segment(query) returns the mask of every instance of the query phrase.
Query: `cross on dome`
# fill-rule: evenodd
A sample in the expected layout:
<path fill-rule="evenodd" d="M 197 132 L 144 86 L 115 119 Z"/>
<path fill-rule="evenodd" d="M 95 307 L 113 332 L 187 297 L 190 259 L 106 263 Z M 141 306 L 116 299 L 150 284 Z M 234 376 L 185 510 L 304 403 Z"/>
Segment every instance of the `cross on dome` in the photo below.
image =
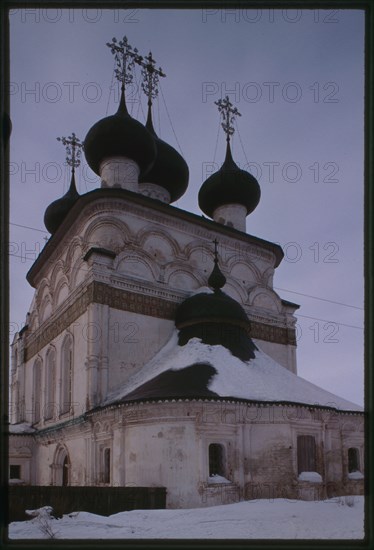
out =
<path fill-rule="evenodd" d="M 223 121 L 221 125 L 223 129 L 226 134 L 226 141 L 229 142 L 230 140 L 230 136 L 233 135 L 235 130 L 233 124 L 236 116 L 241 116 L 241 114 L 236 107 L 233 107 L 233 105 L 230 101 L 228 95 L 226 97 L 215 102 L 218 107 L 219 113 L 221 114 Z"/>
<path fill-rule="evenodd" d="M 218 263 L 218 243 L 219 245 L 217 238 L 215 238 L 213 242 L 215 246 L 214 257 L 215 255 L 214 262 L 217 263 Z"/>
<path fill-rule="evenodd" d="M 132 49 L 131 45 L 130 45 L 126 36 L 124 36 L 122 40 L 118 41 L 114 36 L 111 43 L 106 44 L 111 50 L 111 52 L 115 57 L 117 67 L 115 70 L 115 75 L 118 81 L 122 83 L 122 88 L 123 90 L 126 84 L 130 84 L 133 79 L 133 71 L 135 63 L 139 63 L 143 59 L 138 53 L 137 48 Z"/>
<path fill-rule="evenodd" d="M 66 149 L 66 161 L 68 165 L 72 167 L 73 172 L 80 164 L 81 151 L 83 147 L 82 141 L 78 138 L 74 132 L 72 132 L 71 136 L 65 137 L 57 137 L 56 139 L 62 142 Z"/>
<path fill-rule="evenodd" d="M 213 242 L 215 247 L 214 256 L 214 266 L 211 274 L 208 279 L 208 285 L 213 289 L 216 294 L 226 283 L 226 279 L 219 267 L 218 262 L 219 262 L 218 257 L 218 241 L 216 237 Z"/>
<path fill-rule="evenodd" d="M 155 62 L 150 51 L 148 55 L 138 61 L 138 63 L 142 68 L 141 73 L 143 80 L 141 85 L 143 92 L 147 95 L 148 99 L 148 106 L 152 106 L 152 100 L 156 98 L 158 94 L 158 89 L 159 77 L 165 77 L 166 75 L 162 70 L 160 66 L 157 70 L 155 67 Z"/>

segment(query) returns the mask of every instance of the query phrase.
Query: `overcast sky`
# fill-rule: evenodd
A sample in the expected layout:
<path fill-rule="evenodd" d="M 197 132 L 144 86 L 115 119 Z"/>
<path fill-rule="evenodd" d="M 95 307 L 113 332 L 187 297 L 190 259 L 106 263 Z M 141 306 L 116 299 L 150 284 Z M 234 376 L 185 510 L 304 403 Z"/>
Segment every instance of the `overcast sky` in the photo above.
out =
<path fill-rule="evenodd" d="M 47 205 L 68 190 L 69 174 L 64 164 L 65 150 L 55 137 L 70 135 L 73 130 L 82 140 L 94 122 L 117 110 L 118 94 L 113 84 L 113 58 L 105 42 L 128 35 L 129 43 L 143 54 L 151 52 L 166 74 L 153 112 L 157 134 L 181 152 L 190 168 L 190 182 L 186 194 L 174 205 L 201 215 L 196 199 L 202 182 L 224 162 L 225 141 L 214 102 L 227 94 L 241 112 L 233 142 L 233 157 L 239 166 L 252 172 L 260 182 L 262 196 L 258 207 L 247 219 L 247 233 L 281 244 L 286 256 L 274 274 L 274 287 L 281 297 L 299 304 L 297 329 L 298 339 L 298 373 L 303 377 L 360 405 L 363 401 L 363 106 L 364 82 L 364 14 L 358 10 L 187 10 L 17 10 L 11 14 L 11 114 L 13 126 L 11 141 L 11 335 L 22 327 L 34 292 L 24 277 L 49 236 L 42 222 Z M 129 110 L 144 123 L 147 102 L 135 83 L 128 91 Z M 78 191 L 82 194 L 101 185 L 84 161 L 78 172 Z"/>

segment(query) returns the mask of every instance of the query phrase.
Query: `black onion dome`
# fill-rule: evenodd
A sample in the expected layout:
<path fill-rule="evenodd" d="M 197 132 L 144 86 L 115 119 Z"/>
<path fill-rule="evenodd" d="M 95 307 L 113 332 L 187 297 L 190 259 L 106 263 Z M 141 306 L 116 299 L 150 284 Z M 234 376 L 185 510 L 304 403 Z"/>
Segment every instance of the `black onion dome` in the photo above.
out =
<path fill-rule="evenodd" d="M 220 290 L 216 290 L 213 294 L 203 293 L 197 294 L 185 300 L 177 309 L 175 321 L 176 326 L 179 330 L 178 343 L 182 347 L 192 338 L 199 338 L 205 345 L 220 345 L 227 348 L 235 356 L 245 361 L 255 357 L 255 352 L 256 347 L 249 335 L 250 322 L 244 310 L 239 303 Z"/>
<path fill-rule="evenodd" d="M 202 185 L 199 192 L 198 199 L 200 209 L 211 218 L 215 209 L 226 204 L 240 204 L 246 207 L 248 215 L 255 209 L 259 202 L 261 193 L 259 184 L 255 177 L 248 172 L 240 169 L 233 160 L 229 143 L 228 141 L 225 161 L 219 170 L 210 176 Z"/>
<path fill-rule="evenodd" d="M 99 175 L 100 164 L 104 159 L 112 157 L 127 157 L 133 160 L 139 165 L 141 175 L 145 173 L 150 169 L 154 162 L 156 157 L 156 147 L 154 138 L 146 128 L 139 122 L 130 116 L 127 110 L 124 95 L 124 91 L 122 91 L 121 98 L 118 110 L 116 114 L 104 118 L 94 124 L 88 132 L 84 141 L 84 152 L 88 164 L 95 173 Z"/>
<path fill-rule="evenodd" d="M 224 322 L 232 323 L 242 325 L 248 325 L 249 321 L 247 316 L 241 305 L 235 300 L 220 290 L 218 290 L 213 293 L 198 293 L 186 299 L 178 308 L 176 313 L 175 322 L 178 329 L 192 324 L 211 321 Z"/>
<path fill-rule="evenodd" d="M 235 356 L 245 361 L 255 357 L 254 351 L 256 347 L 249 335 L 250 322 L 244 310 L 240 304 L 221 290 L 227 280 L 220 270 L 216 250 L 213 270 L 208 280 L 208 284 L 214 289 L 213 293 L 204 292 L 196 294 L 186 299 L 177 309 L 175 319 L 175 326 L 179 329 L 178 344 L 183 347 L 191 338 L 199 338 L 204 344 L 225 346 Z"/>
<path fill-rule="evenodd" d="M 52 234 L 56 231 L 70 210 L 74 205 L 80 196 L 76 189 L 74 172 L 72 172 L 71 182 L 69 189 L 65 195 L 51 203 L 47 208 L 45 212 L 44 219 L 44 223 L 48 231 Z"/>
<path fill-rule="evenodd" d="M 157 154 L 155 162 L 149 172 L 138 181 L 141 183 L 153 183 L 162 187 L 168 191 L 173 202 L 180 198 L 185 192 L 188 186 L 189 174 L 188 165 L 180 154 L 170 145 L 158 137 L 153 126 L 151 112 L 149 107 L 146 127 L 155 139 Z"/>

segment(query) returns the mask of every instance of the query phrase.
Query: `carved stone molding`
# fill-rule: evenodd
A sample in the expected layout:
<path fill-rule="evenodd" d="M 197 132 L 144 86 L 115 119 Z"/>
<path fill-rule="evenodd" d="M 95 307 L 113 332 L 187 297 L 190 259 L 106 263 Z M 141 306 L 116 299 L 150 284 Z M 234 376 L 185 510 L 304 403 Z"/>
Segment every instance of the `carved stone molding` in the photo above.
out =
<path fill-rule="evenodd" d="M 100 282 L 94 281 L 89 284 L 84 293 L 79 296 L 76 301 L 72 304 L 58 317 L 48 321 L 33 334 L 28 335 L 25 347 L 25 362 L 35 355 L 44 347 L 65 330 L 86 311 L 89 304 L 94 303 L 106 305 L 112 308 L 124 311 L 128 311 L 157 318 L 173 320 L 178 304 L 169 300 L 155 296 L 146 295 L 127 290 L 116 288 Z M 295 330 L 291 328 L 281 327 L 255 321 L 251 321 L 250 336 L 254 338 L 286 345 L 296 345 L 296 337 Z"/>

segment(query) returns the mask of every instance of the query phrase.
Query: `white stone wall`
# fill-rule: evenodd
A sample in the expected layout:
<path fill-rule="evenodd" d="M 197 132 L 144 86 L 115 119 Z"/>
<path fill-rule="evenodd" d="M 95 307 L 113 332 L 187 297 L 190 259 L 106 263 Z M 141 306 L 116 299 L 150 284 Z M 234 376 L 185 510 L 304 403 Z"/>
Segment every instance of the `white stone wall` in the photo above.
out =
<path fill-rule="evenodd" d="M 36 446 L 32 436 L 28 435 L 12 435 L 9 439 L 9 465 L 19 465 L 21 468 L 21 475 L 20 480 L 25 484 L 35 484 L 36 478 L 35 458 L 34 458 Z"/>
<path fill-rule="evenodd" d="M 174 322 L 172 321 L 139 314 L 132 312 L 117 310 L 113 308 L 109 308 L 108 341 L 108 353 L 110 369 L 109 369 L 108 392 L 112 392 L 123 384 L 157 353 L 166 343 L 169 339 L 174 329 Z"/>
<path fill-rule="evenodd" d="M 218 223 L 229 226 L 244 232 L 246 231 L 246 221 L 247 211 L 246 207 L 240 204 L 225 204 L 215 209 L 213 213 L 213 219 Z"/>
<path fill-rule="evenodd" d="M 363 465 L 363 417 L 331 411 L 291 406 L 265 406 L 241 403 L 172 400 L 168 402 L 146 403 L 107 408 L 90 415 L 89 420 L 37 435 L 37 453 L 33 453 L 36 484 L 61 484 L 61 464 L 65 456 L 69 456 L 69 485 L 99 485 L 103 483 L 103 450 L 109 447 L 111 455 L 111 486 L 165 486 L 167 490 L 167 508 L 185 508 L 215 505 L 255 498 L 300 498 L 305 499 L 324 498 L 328 495 L 346 494 L 346 488 L 358 492 L 362 491 L 362 481 L 348 480 L 347 452 L 349 447 L 358 447 Z M 317 470 L 322 478 L 322 484 L 298 481 L 297 435 L 311 435 L 315 437 L 317 453 Z M 209 483 L 209 447 L 211 443 L 222 444 L 225 450 L 225 477 L 231 482 L 223 485 Z M 26 451 L 13 446 L 12 463 Z M 14 440 L 21 440 L 21 436 L 13 436 Z"/>
<path fill-rule="evenodd" d="M 99 170 L 101 179 L 101 187 L 121 188 L 136 192 L 138 191 L 138 181 L 140 169 L 136 162 L 127 157 L 110 157 L 101 162 Z"/>

